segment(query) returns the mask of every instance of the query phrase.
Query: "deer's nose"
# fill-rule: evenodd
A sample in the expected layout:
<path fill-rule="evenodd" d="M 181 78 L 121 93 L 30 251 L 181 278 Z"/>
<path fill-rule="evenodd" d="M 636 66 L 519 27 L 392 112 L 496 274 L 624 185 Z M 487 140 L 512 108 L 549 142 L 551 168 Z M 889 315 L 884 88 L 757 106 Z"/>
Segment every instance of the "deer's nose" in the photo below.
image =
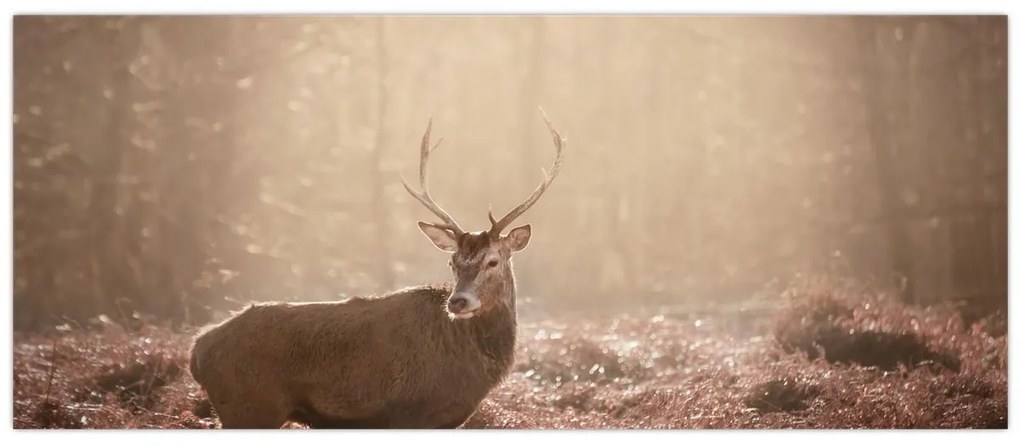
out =
<path fill-rule="evenodd" d="M 461 312 L 465 310 L 469 303 L 468 299 L 460 295 L 455 295 L 450 298 L 448 305 L 450 312 L 456 314 Z"/>
<path fill-rule="evenodd" d="M 475 293 L 461 291 L 452 293 L 447 304 L 447 308 L 448 312 L 457 318 L 465 319 L 471 318 L 476 310 L 481 307 L 481 303 Z"/>

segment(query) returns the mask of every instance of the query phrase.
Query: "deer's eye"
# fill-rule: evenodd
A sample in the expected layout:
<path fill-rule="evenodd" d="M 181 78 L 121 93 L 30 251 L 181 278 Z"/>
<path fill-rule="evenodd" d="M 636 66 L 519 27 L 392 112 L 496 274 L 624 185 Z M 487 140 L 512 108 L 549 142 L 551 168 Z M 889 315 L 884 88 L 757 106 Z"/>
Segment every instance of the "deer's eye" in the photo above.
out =
<path fill-rule="evenodd" d="M 494 259 L 492 260 L 491 260 L 487 263 L 487 267 L 490 268 L 496 267 L 498 264 L 498 260 Z"/>

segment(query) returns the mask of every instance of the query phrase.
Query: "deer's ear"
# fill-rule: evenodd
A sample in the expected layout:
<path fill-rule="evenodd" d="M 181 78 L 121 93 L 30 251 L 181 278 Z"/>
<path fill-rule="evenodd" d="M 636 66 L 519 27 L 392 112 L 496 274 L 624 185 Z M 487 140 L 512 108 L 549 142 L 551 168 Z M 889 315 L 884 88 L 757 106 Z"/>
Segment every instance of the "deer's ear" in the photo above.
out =
<path fill-rule="evenodd" d="M 455 235 L 450 231 L 444 228 L 433 225 L 419 220 L 418 225 L 420 229 L 430 240 L 437 248 L 443 251 L 452 253 L 457 251 L 457 241 Z"/>
<path fill-rule="evenodd" d="M 512 251 L 517 252 L 522 250 L 527 247 L 531 236 L 531 226 L 529 224 L 513 228 L 506 236 L 507 242 Z"/>

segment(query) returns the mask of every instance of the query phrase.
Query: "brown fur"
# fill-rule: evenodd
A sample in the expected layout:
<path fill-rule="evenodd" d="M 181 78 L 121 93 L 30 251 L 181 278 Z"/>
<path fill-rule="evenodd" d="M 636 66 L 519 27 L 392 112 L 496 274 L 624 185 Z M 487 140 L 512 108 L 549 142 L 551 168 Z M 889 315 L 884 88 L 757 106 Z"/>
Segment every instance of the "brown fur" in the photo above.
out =
<path fill-rule="evenodd" d="M 462 234 L 457 238 L 458 249 L 451 260 L 458 285 L 473 282 L 483 306 L 470 319 L 452 319 L 445 306 L 452 290 L 425 286 L 405 289 L 377 298 L 356 298 L 339 302 L 309 303 L 270 303 L 253 305 L 219 325 L 208 328 L 198 335 L 192 350 L 191 372 L 207 392 L 224 428 L 278 428 L 290 419 L 317 427 L 368 428 L 453 428 L 468 420 L 486 394 L 507 375 L 513 363 L 516 334 L 515 286 L 506 238 L 491 239 L 483 232 Z M 500 265 L 482 273 L 487 252 L 498 252 Z"/>

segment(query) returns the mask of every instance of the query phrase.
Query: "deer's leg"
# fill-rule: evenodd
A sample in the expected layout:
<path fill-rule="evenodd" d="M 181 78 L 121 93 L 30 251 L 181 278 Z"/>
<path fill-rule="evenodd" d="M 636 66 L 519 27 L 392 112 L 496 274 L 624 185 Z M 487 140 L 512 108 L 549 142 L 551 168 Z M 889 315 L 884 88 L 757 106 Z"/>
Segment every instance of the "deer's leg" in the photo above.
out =
<path fill-rule="evenodd" d="M 224 429 L 277 429 L 283 426 L 287 420 L 287 416 L 281 414 L 278 410 L 250 407 L 251 406 L 240 409 L 229 409 L 221 412 L 220 416 L 221 426 Z"/>
<path fill-rule="evenodd" d="M 458 417 L 459 420 L 440 425 L 438 428 L 441 429 L 455 429 L 459 427 L 465 423 L 471 416 L 471 414 L 466 415 L 468 416 Z"/>
<path fill-rule="evenodd" d="M 389 417 L 389 423 L 388 427 L 392 429 L 425 429 L 436 428 L 436 425 L 431 420 L 425 403 L 418 402 L 414 403 L 392 403 L 388 405 Z"/>
<path fill-rule="evenodd" d="M 477 412 L 477 404 L 469 407 L 453 407 L 446 412 L 461 413 L 453 416 L 445 416 L 443 417 L 448 420 L 440 424 L 437 428 L 442 429 L 453 429 L 461 427 L 464 424 Z"/>
<path fill-rule="evenodd" d="M 367 418 L 363 419 L 324 419 L 306 423 L 310 428 L 317 429 L 380 429 L 385 428 L 389 425 L 385 419 L 377 418 Z"/>
<path fill-rule="evenodd" d="M 257 397 L 248 396 L 248 397 L 210 398 L 218 415 L 223 429 L 277 429 L 283 426 L 288 419 L 288 413 L 277 404 Z"/>
<path fill-rule="evenodd" d="M 390 405 L 390 428 L 427 429 L 451 429 L 458 428 L 468 420 L 475 412 L 474 407 L 468 408 L 450 406 L 438 410 L 434 404 L 416 403 L 396 405 Z M 459 413 L 452 416 L 448 413 Z"/>

